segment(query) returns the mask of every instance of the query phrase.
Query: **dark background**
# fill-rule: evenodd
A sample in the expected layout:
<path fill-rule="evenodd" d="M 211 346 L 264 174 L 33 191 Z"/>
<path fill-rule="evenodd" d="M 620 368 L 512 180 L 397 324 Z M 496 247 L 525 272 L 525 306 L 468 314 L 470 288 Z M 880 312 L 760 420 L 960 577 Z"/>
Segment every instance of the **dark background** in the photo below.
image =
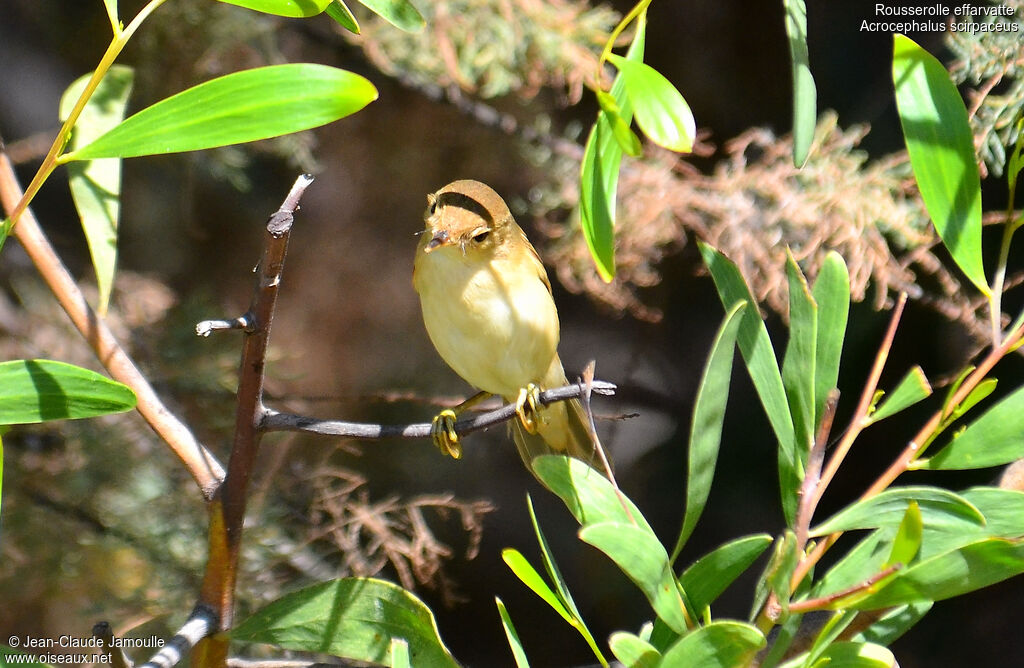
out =
<path fill-rule="evenodd" d="M 383 407 L 354 398 L 367 393 L 410 390 L 428 396 L 469 392 L 464 383 L 445 367 L 426 338 L 411 283 L 412 256 L 426 193 L 456 178 L 479 178 L 507 196 L 523 196 L 539 176 L 519 155 L 514 141 L 373 71 L 354 46 L 317 44 L 293 21 L 280 21 L 289 61 L 316 60 L 363 73 L 380 89 L 380 99 L 354 117 L 314 131 L 322 170 L 305 197 L 293 238 L 272 342 L 279 354 L 269 369 L 287 393 L 343 397 L 327 414 L 395 422 L 427 420 L 430 406 Z M 505 600 L 534 666 L 570 666 L 592 661 L 583 641 L 512 576 L 501 560 L 500 549 L 514 545 L 538 565 L 539 556 L 525 510 L 524 491 L 531 492 L 541 521 L 583 614 L 599 641 L 615 629 L 635 630 L 650 614 L 643 599 L 608 561 L 575 539 L 575 524 L 561 505 L 526 473 L 500 429 L 470 438 L 463 461 L 442 460 L 426 443 L 369 443 L 346 463 L 368 475 L 373 496 L 451 491 L 463 498 L 490 498 L 499 509 L 487 517 L 481 553 L 474 561 L 454 560 L 450 571 L 465 601 L 447 609 L 434 592 L 420 592 L 437 613 L 442 637 L 460 661 L 473 666 L 512 665 L 492 599 Z M 695 276 L 696 256 L 692 243 L 665 262 L 666 282 L 644 294 L 665 316 L 659 325 L 609 317 L 584 298 L 554 286 L 562 321 L 562 356 L 570 375 L 595 358 L 599 377 L 667 399 L 655 405 L 640 398 L 602 404 L 604 413 L 639 411 L 641 417 L 604 428 L 622 488 L 637 503 L 666 544 L 674 540 L 681 516 L 688 421 L 697 379 L 722 311 L 707 277 Z M 204 294 L 220 318 L 243 312 L 251 290 L 250 268 L 259 255 L 259 225 L 278 205 L 298 170 L 271 158 L 257 157 L 248 170 L 253 186 L 247 193 L 201 175 L 193 156 L 170 156 L 125 162 L 120 267 L 158 277 L 184 298 Z M 790 122 L 789 68 L 781 3 L 655 1 L 650 11 L 647 60 L 682 90 L 698 122 L 718 144 L 755 125 L 786 133 Z M 100 1 L 7 0 L 0 10 L 0 132 L 7 141 L 55 129 L 57 100 L 65 87 L 99 60 L 109 31 Z M 808 9 L 811 63 L 818 89 L 818 110 L 836 109 L 842 126 L 868 121 L 873 127 L 862 147 L 877 157 L 902 149 L 889 72 L 891 35 L 859 32 L 860 21 L 873 18 L 873 2 L 811 2 Z M 745 375 L 737 372 L 716 482 L 706 512 L 681 560 L 690 562 L 726 540 L 756 532 L 778 533 L 783 527 L 776 492 L 774 441 Z M 931 666 L 1019 665 L 1024 659 L 1016 634 L 1022 587 L 1019 579 L 941 604 L 893 648 L 903 668 Z M 955 326 L 912 302 L 881 385 L 890 386 L 915 362 L 932 378 L 950 373 L 964 363 L 965 339 Z M 922 409 L 886 430 L 864 434 L 820 512 L 836 510 L 873 480 L 928 413 Z M 842 373 L 839 426 L 851 411 L 888 317 L 860 303 L 853 311 Z M 76 272 L 88 278 L 88 260 L 60 171 L 35 201 L 35 211 Z M 199 54 L 185 50 L 166 54 L 167 72 L 148 73 L 169 88 L 150 87 L 151 100 L 132 99 L 133 110 L 195 82 L 188 67 Z M 714 606 L 716 616 L 747 617 L 758 564 Z M 47 634 L 82 633 L 96 618 L 51 612 Z M 551 111 L 559 123 L 594 117 L 592 95 L 575 108 Z M 936 481 L 954 488 L 991 481 L 992 471 L 963 477 L 943 476 Z M 934 53 L 943 54 L 940 34 L 911 35 Z M 17 574 L 0 567 L 5 591 L 16 591 Z M 20 268 L 19 250 L 9 243 L 2 260 Z M 769 322 L 780 346 L 785 334 L 774 315 Z M 133 65 L 138 55 L 130 45 L 120 62 Z M 335 445 L 311 439 L 302 446 L 317 449 Z M 20 175 L 27 184 L 35 165 L 24 165 Z M 124 2 L 121 16 L 130 17 L 134 3 Z M 714 158 L 694 161 L 705 170 Z"/>

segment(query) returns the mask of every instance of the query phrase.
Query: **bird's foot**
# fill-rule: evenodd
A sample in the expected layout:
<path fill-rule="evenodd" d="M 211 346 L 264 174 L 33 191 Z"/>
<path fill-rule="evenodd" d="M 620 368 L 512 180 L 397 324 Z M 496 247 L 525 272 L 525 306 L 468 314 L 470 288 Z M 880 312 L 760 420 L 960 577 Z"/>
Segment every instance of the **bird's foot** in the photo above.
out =
<path fill-rule="evenodd" d="M 540 389 L 535 383 L 529 383 L 527 386 L 521 389 L 517 398 L 515 411 L 521 423 L 526 431 L 531 434 L 536 433 L 538 422 L 540 418 L 541 403 L 539 397 L 540 393 Z"/>
<path fill-rule="evenodd" d="M 457 417 L 456 411 L 446 408 L 433 418 L 431 425 L 431 437 L 434 444 L 443 454 L 448 455 L 455 459 L 460 459 L 462 455 L 462 449 L 459 439 L 454 427 Z"/>

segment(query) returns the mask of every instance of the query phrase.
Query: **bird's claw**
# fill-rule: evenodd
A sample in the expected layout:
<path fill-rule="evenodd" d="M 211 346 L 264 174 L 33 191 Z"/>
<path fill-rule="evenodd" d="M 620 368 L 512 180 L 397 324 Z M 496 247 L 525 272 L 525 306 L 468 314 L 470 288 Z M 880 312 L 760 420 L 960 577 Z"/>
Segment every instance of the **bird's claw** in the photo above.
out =
<path fill-rule="evenodd" d="M 457 434 L 454 427 L 457 417 L 456 412 L 450 409 L 444 409 L 431 422 L 431 437 L 434 444 L 443 454 L 448 455 L 455 459 L 460 459 L 462 455 L 462 448 Z"/>
<path fill-rule="evenodd" d="M 515 406 L 515 411 L 521 423 L 526 431 L 531 434 L 536 433 L 541 405 L 539 397 L 540 393 L 540 389 L 535 383 L 530 383 L 525 387 L 520 389 Z"/>

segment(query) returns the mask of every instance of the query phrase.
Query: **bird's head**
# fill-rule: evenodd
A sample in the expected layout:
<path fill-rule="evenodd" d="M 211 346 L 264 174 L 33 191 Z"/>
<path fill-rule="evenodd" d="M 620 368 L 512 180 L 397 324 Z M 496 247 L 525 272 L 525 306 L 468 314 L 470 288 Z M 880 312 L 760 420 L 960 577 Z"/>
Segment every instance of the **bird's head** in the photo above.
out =
<path fill-rule="evenodd" d="M 512 227 L 513 217 L 508 207 L 500 196 L 486 184 L 472 180 L 458 180 L 427 196 L 428 205 L 425 214 L 425 238 L 421 245 L 424 252 L 429 253 L 445 248 L 459 248 L 463 255 L 488 255 L 494 253 Z"/>

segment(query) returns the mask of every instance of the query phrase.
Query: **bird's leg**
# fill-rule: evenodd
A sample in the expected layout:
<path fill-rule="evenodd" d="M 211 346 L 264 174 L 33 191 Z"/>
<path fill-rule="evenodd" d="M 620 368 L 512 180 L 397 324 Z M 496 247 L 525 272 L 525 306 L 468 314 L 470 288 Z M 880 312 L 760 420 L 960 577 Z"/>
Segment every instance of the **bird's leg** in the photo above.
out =
<path fill-rule="evenodd" d="M 486 392 L 480 392 L 451 409 L 445 409 L 433 418 L 431 425 L 431 437 L 434 444 L 442 453 L 450 456 L 455 459 L 460 459 L 462 455 L 462 448 L 457 434 L 454 427 L 459 414 L 493 395 Z"/>
<path fill-rule="evenodd" d="M 537 423 L 540 418 L 541 403 L 539 399 L 540 391 L 540 387 L 533 383 L 529 383 L 526 387 L 520 389 L 516 402 L 516 413 L 521 423 L 526 431 L 532 434 L 537 432 Z"/>

